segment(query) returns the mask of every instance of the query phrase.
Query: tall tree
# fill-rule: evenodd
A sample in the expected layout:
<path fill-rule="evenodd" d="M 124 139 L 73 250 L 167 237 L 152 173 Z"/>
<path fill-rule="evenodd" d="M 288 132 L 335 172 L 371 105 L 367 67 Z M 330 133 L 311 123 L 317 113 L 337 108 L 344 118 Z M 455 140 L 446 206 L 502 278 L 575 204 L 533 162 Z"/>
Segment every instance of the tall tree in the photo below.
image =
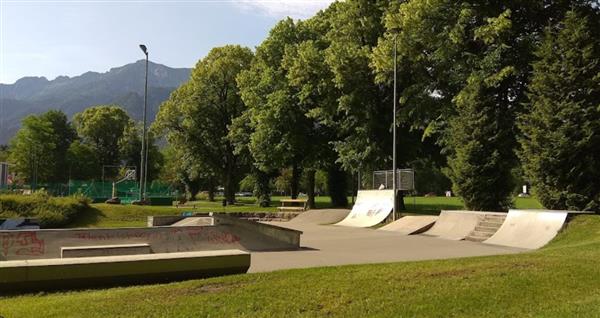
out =
<path fill-rule="evenodd" d="M 297 90 L 290 85 L 286 77 L 287 71 L 282 65 L 286 52 L 306 37 L 306 29 L 289 18 L 278 23 L 270 32 L 269 36 L 257 49 L 256 56 L 249 70 L 241 73 L 238 79 L 242 99 L 248 107 L 247 115 L 251 132 L 249 148 L 257 168 L 266 173 L 288 166 L 292 167 L 292 198 L 296 197 L 299 191 L 300 177 L 304 166 L 303 162 L 311 141 L 309 134 L 312 122 L 306 115 L 305 111 L 299 107 L 299 102 L 296 94 Z"/>
<path fill-rule="evenodd" d="M 389 64 L 383 61 L 394 39 L 393 30 L 399 30 L 397 34 L 400 72 L 400 106 L 411 116 L 415 126 L 424 127 L 423 137 L 435 137 L 446 153 L 450 154 L 450 163 L 449 175 L 453 180 L 454 187 L 465 200 L 469 207 L 475 209 L 506 209 L 510 201 L 508 197 L 512 189 L 510 170 L 517 162 L 514 152 L 518 132 L 515 118 L 522 110 L 522 105 L 527 99 L 525 92 L 531 73 L 531 62 L 534 58 L 532 53 L 546 24 L 557 19 L 571 6 L 589 6 L 590 1 L 565 1 L 529 2 L 515 1 L 493 2 L 435 0 L 413 0 L 391 7 L 386 17 L 386 26 L 389 33 L 374 52 L 374 65 L 380 77 L 389 78 Z"/>
<path fill-rule="evenodd" d="M 15 171 L 24 177 L 25 181 L 30 183 L 45 182 L 65 182 L 68 178 L 67 159 L 67 151 L 71 142 L 75 139 L 75 133 L 65 114 L 59 111 L 52 110 L 37 116 L 31 115 L 25 118 L 22 123 L 22 127 L 13 139 L 11 143 L 11 150 L 10 161 L 15 164 Z"/>
<path fill-rule="evenodd" d="M 156 128 L 167 133 L 167 139 L 174 142 L 177 147 L 188 147 L 190 158 L 196 160 L 212 174 L 214 173 L 220 180 L 225 189 L 225 196 L 228 202 L 233 203 L 235 199 L 235 192 L 240 180 L 243 169 L 240 158 L 235 154 L 235 146 L 228 137 L 229 127 L 234 119 L 242 114 L 246 107 L 240 98 L 236 82 L 236 78 L 241 71 L 248 68 L 254 56 L 249 49 L 239 46 L 229 45 L 212 49 L 206 57 L 198 62 L 191 75 L 190 81 L 181 87 L 171 95 L 170 99 L 161 106 L 157 120 Z"/>
<path fill-rule="evenodd" d="M 325 60 L 332 74 L 332 83 L 338 91 L 337 103 L 330 106 L 324 104 L 319 113 L 322 117 L 322 122 L 335 128 L 338 133 L 338 138 L 333 144 L 338 156 L 338 161 L 344 170 L 354 172 L 375 170 L 391 166 L 391 92 L 391 86 L 375 82 L 375 75 L 370 66 L 371 53 L 385 29 L 382 20 L 382 16 L 391 1 L 352 0 L 336 3 L 329 8 L 331 25 L 325 36 L 331 44 L 325 50 Z M 340 170 L 335 165 L 332 169 Z"/>
<path fill-rule="evenodd" d="M 111 105 L 102 105 L 88 108 L 82 112 L 74 115 L 73 121 L 77 131 L 83 143 L 87 144 L 94 149 L 98 161 L 100 165 L 120 165 L 121 161 L 119 142 L 125 133 L 127 128 L 134 125 L 133 121 L 123 109 L 117 106 Z M 101 175 L 100 170 L 96 176 Z"/>
<path fill-rule="evenodd" d="M 600 212 L 600 30 L 598 23 L 599 14 L 582 14 L 577 11 L 569 11 L 563 21 L 557 25 L 548 27 L 545 33 L 545 39 L 536 52 L 538 59 L 533 65 L 533 78 L 529 88 L 530 103 L 526 105 L 529 111 L 520 122 L 520 127 L 524 135 L 520 140 L 522 148 L 520 155 L 526 173 L 534 187 L 536 195 L 545 207 L 553 209 L 562 209 L 583 210 Z"/>

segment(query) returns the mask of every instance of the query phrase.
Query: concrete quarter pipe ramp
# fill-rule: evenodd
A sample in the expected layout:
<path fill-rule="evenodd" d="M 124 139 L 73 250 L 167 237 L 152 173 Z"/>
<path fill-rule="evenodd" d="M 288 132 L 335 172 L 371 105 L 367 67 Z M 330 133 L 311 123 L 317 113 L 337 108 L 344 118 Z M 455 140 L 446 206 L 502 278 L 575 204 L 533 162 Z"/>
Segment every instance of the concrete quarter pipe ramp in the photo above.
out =
<path fill-rule="evenodd" d="M 321 210 L 309 210 L 301 213 L 297 216 L 289 221 L 287 221 L 291 224 L 307 224 L 322 225 L 333 224 L 339 222 L 345 218 L 349 214 L 350 210 L 336 209 L 323 209 Z"/>
<path fill-rule="evenodd" d="M 567 211 L 529 210 L 530 211 L 520 210 L 513 210 L 511 209 L 508 214 L 506 220 L 495 234 L 483 243 L 498 245 L 530 249 L 535 249 L 540 248 L 545 245 L 556 236 L 565 223 L 568 213 Z"/>
<path fill-rule="evenodd" d="M 463 240 L 472 233 L 480 222 L 484 219 L 486 215 L 494 214 L 505 215 L 505 213 L 479 212 L 467 211 L 447 211 L 443 210 L 440 214 L 438 219 L 431 229 L 423 234 L 440 237 L 441 238 L 453 240 Z"/>
<path fill-rule="evenodd" d="M 391 212 L 393 208 L 393 190 L 364 190 L 362 191 L 358 191 L 356 202 L 348 216 L 336 225 L 355 227 L 370 227 L 382 222 Z"/>
<path fill-rule="evenodd" d="M 391 231 L 407 235 L 413 234 L 417 234 L 425 231 L 431 227 L 436 221 L 438 217 L 436 216 L 404 216 L 398 220 L 383 227 L 378 230 L 385 231 Z"/>

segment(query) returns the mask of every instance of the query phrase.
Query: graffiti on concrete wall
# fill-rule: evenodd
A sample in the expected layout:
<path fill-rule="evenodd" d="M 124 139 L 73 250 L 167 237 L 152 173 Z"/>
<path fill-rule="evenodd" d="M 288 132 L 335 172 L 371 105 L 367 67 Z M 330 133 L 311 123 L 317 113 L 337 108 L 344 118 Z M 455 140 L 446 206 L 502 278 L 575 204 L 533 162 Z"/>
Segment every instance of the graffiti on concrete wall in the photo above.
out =
<path fill-rule="evenodd" d="M 90 231 L 75 233 L 71 236 L 77 240 L 94 241 L 111 241 L 115 240 L 128 241 L 134 240 L 149 241 L 180 241 L 186 239 L 193 241 L 203 241 L 218 244 L 230 244 L 239 242 L 240 238 L 236 235 L 229 233 L 222 232 L 210 227 L 202 227 L 200 228 L 173 228 L 166 231 L 139 231 L 131 230 L 124 232 L 94 232 Z"/>
<path fill-rule="evenodd" d="M 0 246 L 3 256 L 13 255 L 26 256 L 36 256 L 43 255 L 45 251 L 45 243 L 43 239 L 38 239 L 36 232 L 32 231 L 30 232 L 25 232 L 3 233 L 0 234 Z"/>

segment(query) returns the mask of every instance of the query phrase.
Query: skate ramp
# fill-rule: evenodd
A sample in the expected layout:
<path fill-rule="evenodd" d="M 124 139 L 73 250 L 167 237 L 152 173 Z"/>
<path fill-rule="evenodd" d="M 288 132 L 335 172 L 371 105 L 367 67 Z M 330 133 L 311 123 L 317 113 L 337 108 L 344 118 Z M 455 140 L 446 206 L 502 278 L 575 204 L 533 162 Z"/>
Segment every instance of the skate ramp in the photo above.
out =
<path fill-rule="evenodd" d="M 436 216 L 404 216 L 398 220 L 380 228 L 379 230 L 386 231 L 391 231 L 407 235 L 421 233 L 432 227 L 432 226 L 436 221 L 438 217 Z"/>
<path fill-rule="evenodd" d="M 333 224 L 339 222 L 349 215 L 350 210 L 342 209 L 325 209 L 321 210 L 312 210 L 306 211 L 300 214 L 287 223 L 294 224 L 309 224 L 320 225 Z"/>
<path fill-rule="evenodd" d="M 370 227 L 380 223 L 387 218 L 387 216 L 393 211 L 393 190 L 365 190 L 361 191 L 358 191 L 356 201 L 351 211 L 345 219 L 335 225 L 354 227 Z"/>
<path fill-rule="evenodd" d="M 505 213 L 484 212 L 464 211 L 448 211 L 442 210 L 436 222 L 431 229 L 422 234 L 453 240 L 463 240 L 473 232 L 477 226 L 485 217 L 485 215 L 505 215 Z"/>
<path fill-rule="evenodd" d="M 514 210 L 510 209 L 505 221 L 496 233 L 483 243 L 498 245 L 530 249 L 537 249 L 542 247 L 554 238 L 563 226 L 569 213 L 566 211 L 534 210 Z"/>

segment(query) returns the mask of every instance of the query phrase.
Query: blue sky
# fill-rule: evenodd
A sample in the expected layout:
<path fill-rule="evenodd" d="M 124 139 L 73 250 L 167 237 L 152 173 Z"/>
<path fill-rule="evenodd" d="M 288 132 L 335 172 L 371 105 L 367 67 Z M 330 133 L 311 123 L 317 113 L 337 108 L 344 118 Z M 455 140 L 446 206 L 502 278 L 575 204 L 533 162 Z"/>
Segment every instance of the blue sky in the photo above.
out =
<path fill-rule="evenodd" d="M 229 44 L 240 44 L 253 48 L 263 40 L 272 26 L 283 17 L 304 18 L 311 16 L 320 9 L 327 7 L 332 0 L 151 0 L 147 1 L 129 0 L 0 0 L 0 83 L 12 83 L 23 76 L 44 76 L 51 80 L 60 75 L 75 76 L 88 71 L 106 72 L 111 68 L 133 62 L 144 57 L 138 46 L 142 42 L 148 46 L 151 61 L 174 67 L 191 67 L 213 47 Z"/>

